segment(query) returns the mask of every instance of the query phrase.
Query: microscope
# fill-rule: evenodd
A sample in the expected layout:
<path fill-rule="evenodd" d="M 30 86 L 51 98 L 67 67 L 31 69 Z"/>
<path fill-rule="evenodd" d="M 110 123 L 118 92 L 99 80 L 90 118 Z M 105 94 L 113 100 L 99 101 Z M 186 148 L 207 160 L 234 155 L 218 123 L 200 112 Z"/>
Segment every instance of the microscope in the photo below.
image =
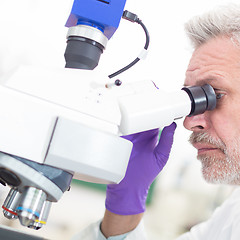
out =
<path fill-rule="evenodd" d="M 10 186 L 10 191 L 2 206 L 4 216 L 10 219 L 18 219 L 22 225 L 37 230 L 46 224 L 52 202 L 57 202 L 69 188 L 73 178 L 94 183 L 118 183 L 124 178 L 132 148 L 132 143 L 121 137 L 127 135 L 165 126 L 180 118 L 204 113 L 216 107 L 216 96 L 213 88 L 209 85 L 185 87 L 180 90 L 170 93 L 158 89 L 152 81 L 127 82 L 115 77 L 132 67 L 145 55 L 149 44 L 149 35 L 147 29 L 140 19 L 134 14 L 124 10 L 126 0 L 75 0 L 69 17 L 66 24 L 68 28 L 66 49 L 65 54 L 66 65 L 63 69 L 28 66 L 22 66 L 3 77 L 4 84 L 0 85 L 0 180 L 1 184 Z M 107 45 L 108 41 L 116 31 L 122 18 L 140 24 L 146 34 L 146 42 L 143 50 L 137 58 L 125 67 L 108 76 L 92 71 L 98 64 L 100 57 Z"/>

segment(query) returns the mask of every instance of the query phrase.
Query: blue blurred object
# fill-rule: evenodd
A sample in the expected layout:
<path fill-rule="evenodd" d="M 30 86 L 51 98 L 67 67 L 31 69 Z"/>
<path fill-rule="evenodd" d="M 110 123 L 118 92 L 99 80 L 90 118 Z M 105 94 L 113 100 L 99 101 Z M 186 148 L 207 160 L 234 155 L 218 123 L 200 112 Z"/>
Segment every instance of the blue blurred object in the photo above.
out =
<path fill-rule="evenodd" d="M 71 13 L 66 23 L 66 27 L 71 27 L 76 25 L 81 24 L 89 25 L 98 29 L 102 31 L 107 38 L 110 39 L 118 27 L 122 16 L 126 0 L 75 0 L 72 7 Z"/>

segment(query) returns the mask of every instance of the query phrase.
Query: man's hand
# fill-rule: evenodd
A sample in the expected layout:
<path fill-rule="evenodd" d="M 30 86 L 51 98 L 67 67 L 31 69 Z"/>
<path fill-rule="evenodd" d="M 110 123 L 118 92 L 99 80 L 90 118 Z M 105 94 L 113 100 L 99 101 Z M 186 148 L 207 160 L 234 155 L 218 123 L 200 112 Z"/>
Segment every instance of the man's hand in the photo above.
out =
<path fill-rule="evenodd" d="M 173 141 L 173 136 L 176 126 L 175 122 L 169 126 L 163 129 L 159 142 L 158 143 L 159 133 L 157 129 L 135 134 L 124 137 L 126 139 L 130 140 L 133 144 L 133 148 L 127 170 L 124 179 L 118 184 L 111 184 L 107 186 L 106 201 L 106 208 L 113 213 L 123 215 L 134 215 L 145 211 L 145 203 L 150 185 L 165 165 L 168 159 Z"/>
<path fill-rule="evenodd" d="M 105 221 L 112 222 L 113 218 L 124 219 L 124 214 L 126 218 L 130 218 L 133 223 L 133 218 L 136 219 L 136 226 L 140 221 L 142 214 L 145 210 L 145 204 L 149 188 L 151 184 L 165 165 L 168 159 L 172 145 L 174 132 L 177 124 L 173 123 L 171 125 L 163 129 L 159 142 L 158 141 L 160 131 L 156 129 L 123 137 L 129 140 L 133 143 L 133 148 L 126 173 L 124 179 L 118 184 L 111 184 L 107 186 L 106 199 L 106 212 L 102 224 L 102 232 L 109 231 L 110 227 Z M 126 224 L 117 234 L 123 233 L 132 230 L 134 226 Z M 134 216 L 128 216 L 130 215 L 136 215 Z M 119 224 L 122 224 L 118 221 Z"/>

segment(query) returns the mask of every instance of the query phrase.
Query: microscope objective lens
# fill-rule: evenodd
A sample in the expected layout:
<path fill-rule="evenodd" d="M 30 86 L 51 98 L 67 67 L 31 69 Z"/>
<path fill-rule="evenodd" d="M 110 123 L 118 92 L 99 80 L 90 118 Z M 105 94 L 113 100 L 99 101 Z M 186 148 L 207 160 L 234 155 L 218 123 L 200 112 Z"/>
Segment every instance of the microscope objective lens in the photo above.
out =
<path fill-rule="evenodd" d="M 37 189 L 33 187 L 27 187 L 23 192 L 19 202 L 19 206 L 17 208 L 18 216 L 20 221 L 23 226 L 29 226 L 34 224 L 35 220 L 39 218 L 43 206 L 46 199 L 46 193 L 41 190 Z"/>
<path fill-rule="evenodd" d="M 2 204 L 3 212 L 4 216 L 9 219 L 17 219 L 18 217 L 16 210 L 16 209 L 18 205 L 20 194 L 16 189 L 12 188 L 9 192 L 5 200 L 3 206 Z"/>

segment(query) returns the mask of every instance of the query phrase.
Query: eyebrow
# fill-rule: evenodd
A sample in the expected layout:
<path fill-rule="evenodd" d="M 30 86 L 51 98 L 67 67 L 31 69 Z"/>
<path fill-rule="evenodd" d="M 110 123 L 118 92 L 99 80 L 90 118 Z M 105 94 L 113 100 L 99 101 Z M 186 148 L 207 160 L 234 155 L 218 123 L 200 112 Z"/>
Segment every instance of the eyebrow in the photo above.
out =
<path fill-rule="evenodd" d="M 210 83 L 217 80 L 218 78 L 213 76 L 212 77 L 204 78 L 206 79 L 197 80 L 195 85 L 197 85 L 201 86 L 205 84 L 209 84 L 212 85 Z M 184 86 L 185 87 L 189 86 L 184 83 L 183 87 Z"/>

